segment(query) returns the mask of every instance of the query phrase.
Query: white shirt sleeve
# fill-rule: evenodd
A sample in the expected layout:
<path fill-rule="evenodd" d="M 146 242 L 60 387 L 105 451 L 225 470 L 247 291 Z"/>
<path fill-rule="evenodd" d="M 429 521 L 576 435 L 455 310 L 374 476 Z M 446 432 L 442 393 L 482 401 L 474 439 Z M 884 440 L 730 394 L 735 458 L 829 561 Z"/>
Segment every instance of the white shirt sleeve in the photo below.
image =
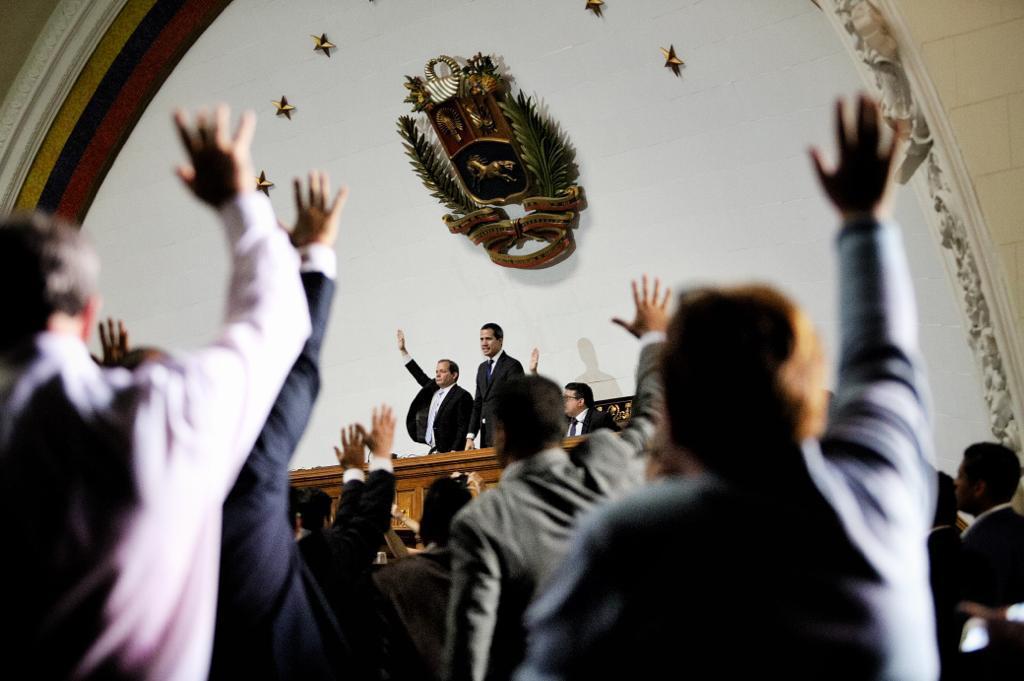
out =
<path fill-rule="evenodd" d="M 175 361 L 159 362 L 137 372 L 140 388 L 134 436 L 137 450 L 148 450 L 153 455 L 138 457 L 139 483 L 149 492 L 157 494 L 176 484 L 187 489 L 188 497 L 201 509 L 205 503 L 220 506 L 253 446 L 287 374 L 311 330 L 308 309 L 299 275 L 299 259 L 285 232 L 278 227 L 269 200 L 257 192 L 248 192 L 225 204 L 220 210 L 231 253 L 231 272 L 226 317 L 218 338 L 205 348 Z"/>

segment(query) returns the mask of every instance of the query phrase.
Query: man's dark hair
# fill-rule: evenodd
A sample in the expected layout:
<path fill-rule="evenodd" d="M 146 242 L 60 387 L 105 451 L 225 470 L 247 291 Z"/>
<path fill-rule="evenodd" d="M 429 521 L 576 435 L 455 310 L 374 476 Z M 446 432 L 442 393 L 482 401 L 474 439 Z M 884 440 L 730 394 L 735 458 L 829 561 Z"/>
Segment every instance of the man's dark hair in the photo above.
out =
<path fill-rule="evenodd" d="M 531 455 L 558 441 L 565 430 L 565 419 L 562 390 L 551 380 L 536 375 L 518 376 L 501 386 L 496 394 L 494 413 L 496 420 L 501 423 L 505 436 L 505 450 L 519 457 Z"/>
<path fill-rule="evenodd" d="M 455 478 L 447 476 L 436 479 L 430 486 L 424 496 L 424 508 L 420 525 L 420 537 L 425 545 L 432 543 L 445 547 L 448 542 L 451 522 L 460 509 L 472 500 L 472 494 L 468 488 L 465 475 Z"/>
<path fill-rule="evenodd" d="M 938 483 L 938 490 L 937 501 L 933 524 L 936 527 L 945 525 L 950 526 L 955 526 L 957 521 L 957 506 L 954 479 L 949 475 L 941 471 L 937 473 Z"/>
<path fill-rule="evenodd" d="M 572 382 L 565 385 L 565 390 L 569 390 L 574 392 L 576 396 L 583 399 L 586 407 L 589 409 L 594 407 L 594 398 L 592 389 L 588 384 L 579 382 Z"/>
<path fill-rule="evenodd" d="M 64 313 L 72 316 L 80 314 L 96 291 L 99 265 L 98 258 L 86 239 L 75 227 L 56 218 L 37 213 L 7 217 L 0 225 L 0 288 L 7 296 L 4 325 L 0 325 L 0 353 L 4 353 L 30 336 L 45 329 L 50 316 L 55 313 Z"/>
<path fill-rule="evenodd" d="M 312 531 L 323 529 L 325 520 L 330 516 L 332 501 L 328 494 L 319 488 L 302 488 L 297 491 L 295 502 L 295 512 L 301 514 L 301 524 L 303 528 Z"/>
<path fill-rule="evenodd" d="M 489 322 L 481 326 L 481 331 L 487 329 L 491 330 L 497 340 L 503 340 L 503 331 L 501 326 L 496 323 Z"/>
<path fill-rule="evenodd" d="M 459 367 L 457 363 L 449 359 L 440 359 L 439 362 L 445 362 L 448 364 L 448 368 L 449 372 L 456 375 L 460 375 Z"/>
<path fill-rule="evenodd" d="M 983 442 L 970 445 L 964 452 L 963 471 L 966 478 L 969 482 L 985 481 L 988 497 L 998 504 L 1010 501 L 1017 489 L 1021 475 L 1021 467 L 1017 455 L 1010 449 L 1000 444 Z"/>

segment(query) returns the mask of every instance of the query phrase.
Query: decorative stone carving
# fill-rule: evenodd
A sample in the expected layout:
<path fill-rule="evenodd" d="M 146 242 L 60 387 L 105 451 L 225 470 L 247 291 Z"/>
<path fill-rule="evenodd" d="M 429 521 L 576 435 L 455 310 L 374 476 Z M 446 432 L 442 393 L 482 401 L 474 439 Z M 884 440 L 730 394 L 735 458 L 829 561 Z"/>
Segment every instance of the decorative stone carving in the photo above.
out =
<path fill-rule="evenodd" d="M 853 51 L 872 72 L 886 117 L 911 125 L 911 145 L 899 170 L 899 180 L 905 184 L 923 164 L 926 169 L 925 184 L 934 214 L 931 221 L 938 227 L 941 245 L 952 263 L 966 321 L 967 340 L 979 367 L 984 389 L 984 398 L 989 411 L 991 433 L 999 440 L 1016 451 L 1021 452 L 1021 437 L 999 338 L 1013 338 L 1012 329 L 1000 334 L 985 291 L 996 284 L 986 280 L 975 256 L 973 243 L 963 213 L 964 200 L 946 179 L 950 174 L 945 154 L 937 149 L 920 99 L 915 92 L 893 31 L 879 6 L 871 0 L 832 0 L 831 10 L 852 43 Z"/>
<path fill-rule="evenodd" d="M 62 0 L 51 14 L 0 108 L 0 212 L 6 212 L 12 209 L 29 167 L 66 96 L 96 46 L 127 0 L 112 0 L 98 3 L 87 0 Z"/>
<path fill-rule="evenodd" d="M 906 184 L 925 160 L 933 144 L 931 132 L 924 116 L 915 102 L 910 82 L 900 58 L 898 44 L 891 32 L 881 11 L 869 0 L 837 0 L 835 9 L 836 13 L 847 32 L 855 41 L 855 47 L 862 60 L 873 72 L 876 85 L 881 94 L 882 111 L 889 120 L 903 122 L 910 131 L 910 143 L 897 174 L 897 180 L 902 184 Z"/>

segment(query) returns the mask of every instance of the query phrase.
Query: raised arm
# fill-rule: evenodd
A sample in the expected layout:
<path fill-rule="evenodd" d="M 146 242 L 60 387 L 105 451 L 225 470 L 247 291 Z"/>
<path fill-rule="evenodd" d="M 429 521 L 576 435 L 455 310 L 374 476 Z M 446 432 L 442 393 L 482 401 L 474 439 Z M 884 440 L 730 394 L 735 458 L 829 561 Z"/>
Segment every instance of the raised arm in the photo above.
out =
<path fill-rule="evenodd" d="M 631 284 L 635 310 L 634 319 L 628 322 L 620 318 L 613 318 L 613 323 L 618 324 L 640 341 L 641 349 L 637 369 L 635 394 L 630 422 L 620 437 L 637 452 L 642 452 L 654 433 L 657 418 L 662 408 L 663 390 L 658 373 L 658 358 L 668 325 L 671 290 L 666 287 L 662 292 L 660 280 L 654 277 L 653 286 L 645 273 L 639 283 L 634 280 Z"/>
<path fill-rule="evenodd" d="M 838 163 L 834 169 L 827 167 L 817 149 L 812 154 L 821 183 L 845 223 L 838 239 L 840 275 L 840 353 L 838 379 L 831 420 L 823 442 L 823 452 L 839 467 L 849 466 L 849 476 L 863 493 L 879 503 L 863 505 L 866 513 L 906 506 L 905 491 L 914 493 L 910 501 L 921 512 L 917 522 L 926 524 L 931 520 L 932 486 L 930 429 L 926 415 L 927 389 L 918 358 L 916 309 L 909 271 L 898 230 L 892 222 L 893 176 L 898 135 L 892 141 L 880 142 L 880 114 L 876 103 L 862 96 L 854 129 L 844 122 L 842 103 L 837 106 Z M 898 526 L 906 518 L 887 518 Z"/>
<path fill-rule="evenodd" d="M 176 123 L 191 163 L 178 168 L 178 175 L 198 198 L 218 210 L 224 224 L 231 257 L 231 270 L 226 319 L 215 343 L 181 360 L 147 364 L 135 375 L 141 389 L 138 410 L 144 424 L 162 418 L 168 424 L 163 434 L 152 431 L 137 434 L 137 448 L 165 451 L 168 455 L 151 459 L 162 463 L 140 472 L 140 485 L 163 488 L 176 479 L 186 488 L 197 511 L 205 504 L 220 506 L 253 445 L 288 372 L 310 332 L 309 316 L 298 272 L 299 260 L 284 231 L 279 229 L 268 200 L 254 192 L 249 150 L 256 119 L 251 113 L 244 114 L 235 136 L 230 136 L 228 107 L 220 106 L 212 118 L 201 111 L 192 127 L 183 112 L 176 113 Z"/>

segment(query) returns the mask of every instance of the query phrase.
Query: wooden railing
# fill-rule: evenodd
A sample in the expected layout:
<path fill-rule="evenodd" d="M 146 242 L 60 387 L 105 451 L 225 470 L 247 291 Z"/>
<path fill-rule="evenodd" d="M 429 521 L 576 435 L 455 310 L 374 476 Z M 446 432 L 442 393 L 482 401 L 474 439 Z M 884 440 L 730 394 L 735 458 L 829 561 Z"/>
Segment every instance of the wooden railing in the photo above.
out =
<path fill-rule="evenodd" d="M 497 485 L 502 469 L 493 448 L 393 459 L 396 479 L 396 503 L 409 516 L 417 519 L 422 516 L 424 494 L 434 480 L 458 472 L 466 473 L 477 472 L 487 487 Z M 315 487 L 323 490 L 336 500 L 340 496 L 343 470 L 340 465 L 294 470 L 290 474 L 290 484 L 296 488 Z M 562 446 L 568 451 L 577 445 L 584 438 L 576 437 L 563 440 Z"/>
<path fill-rule="evenodd" d="M 411 518 L 418 519 L 422 517 L 424 495 L 431 483 L 438 478 L 457 472 L 468 473 L 477 472 L 483 480 L 486 488 L 496 485 L 499 481 L 502 469 L 493 448 L 393 459 L 396 481 L 396 503 Z M 297 488 L 317 487 L 329 494 L 336 503 L 341 491 L 343 470 L 340 466 L 335 465 L 290 471 L 290 485 Z M 600 411 L 610 411 L 618 424 L 624 428 L 631 415 L 633 397 L 596 401 L 595 408 Z M 576 437 L 563 440 L 562 445 L 568 452 L 584 438 Z M 395 528 L 401 529 L 401 525 L 396 523 Z"/>

